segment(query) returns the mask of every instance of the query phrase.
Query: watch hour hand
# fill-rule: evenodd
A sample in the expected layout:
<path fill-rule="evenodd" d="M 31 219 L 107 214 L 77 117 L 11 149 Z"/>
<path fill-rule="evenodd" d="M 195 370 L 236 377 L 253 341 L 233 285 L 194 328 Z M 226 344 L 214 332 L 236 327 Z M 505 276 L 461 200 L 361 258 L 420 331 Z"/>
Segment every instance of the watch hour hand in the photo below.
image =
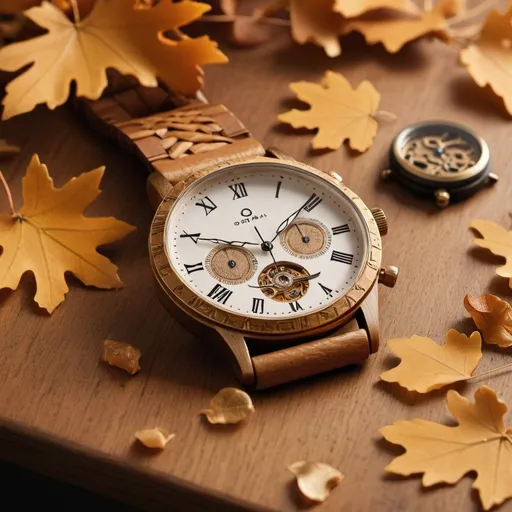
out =
<path fill-rule="evenodd" d="M 232 241 L 228 241 L 223 239 L 215 238 L 210 238 L 198 237 L 197 240 L 210 242 L 216 244 L 223 244 L 235 246 L 239 247 L 243 247 L 247 245 L 259 246 L 260 244 L 254 242 L 240 241 L 236 240 Z"/>

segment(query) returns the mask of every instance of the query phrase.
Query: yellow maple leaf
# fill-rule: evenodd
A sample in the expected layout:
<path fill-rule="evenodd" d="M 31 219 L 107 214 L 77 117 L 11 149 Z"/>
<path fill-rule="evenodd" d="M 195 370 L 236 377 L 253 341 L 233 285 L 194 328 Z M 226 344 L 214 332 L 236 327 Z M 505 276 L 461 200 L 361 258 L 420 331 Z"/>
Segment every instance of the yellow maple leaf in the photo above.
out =
<path fill-rule="evenodd" d="M 292 36 L 296 42 L 303 44 L 311 42 L 323 47 L 326 53 L 330 57 L 335 57 L 341 55 L 341 47 L 339 39 L 342 31 L 344 19 L 339 13 L 333 12 L 333 4 L 332 0 L 291 0 L 289 8 Z"/>
<path fill-rule="evenodd" d="M 289 84 L 291 89 L 300 100 L 310 104 L 311 108 L 307 110 L 300 110 L 294 109 L 278 116 L 279 120 L 289 124 L 296 128 L 319 129 L 312 141 L 312 148 L 317 149 L 336 149 L 340 147 L 344 140 L 348 139 L 351 148 L 362 152 L 370 147 L 377 132 L 378 124 L 375 118 L 380 100 L 380 94 L 369 81 L 362 81 L 357 88 L 353 89 L 347 79 L 338 73 L 327 71 L 320 84 L 303 81 Z"/>
<path fill-rule="evenodd" d="M 492 294 L 485 294 L 480 297 L 474 297 L 470 295 L 466 295 L 464 301 L 464 306 L 483 335 L 484 339 L 487 343 L 496 344 L 501 347 L 507 347 L 512 346 L 512 306 L 507 302 Z"/>
<path fill-rule="evenodd" d="M 382 43 L 388 52 L 396 53 L 407 43 L 427 35 L 431 35 L 448 42 L 451 38 L 447 22 L 448 12 L 444 1 L 436 4 L 433 9 L 416 15 L 405 12 L 401 13 L 393 11 L 385 12 L 372 12 L 359 18 L 351 20 L 347 23 L 344 30 L 345 34 L 354 31 L 360 32 L 368 44 Z"/>
<path fill-rule="evenodd" d="M 475 219 L 470 222 L 470 227 L 477 231 L 482 235 L 483 239 L 474 239 L 474 243 L 478 246 L 489 249 L 494 255 L 505 257 L 505 265 L 496 269 L 496 274 L 502 277 L 509 278 L 509 285 L 512 289 L 512 231 L 508 231 L 498 224 L 487 220 L 479 220 Z"/>
<path fill-rule="evenodd" d="M 447 332 L 444 345 L 439 345 L 429 338 L 414 335 L 410 338 L 398 339 L 392 339 L 387 342 L 388 346 L 397 357 L 401 358 L 400 364 L 396 367 L 381 374 L 380 378 L 387 382 L 395 382 L 409 390 L 421 393 L 426 393 L 452 383 L 469 379 L 482 357 L 481 342 L 481 335 L 475 331 L 469 338 L 453 329 Z"/>
<path fill-rule="evenodd" d="M 406 453 L 396 458 L 386 467 L 386 471 L 404 476 L 423 473 L 422 486 L 429 487 L 440 483 L 455 484 L 468 472 L 476 472 L 477 476 L 472 487 L 478 490 L 481 502 L 485 510 L 501 503 L 512 496 L 512 429 L 506 427 L 502 418 L 508 410 L 506 404 L 498 399 L 495 392 L 487 386 L 483 386 L 475 392 L 475 400 L 473 404 L 452 389 L 447 394 L 447 406 L 459 425 L 454 427 L 420 419 L 408 421 L 397 421 L 392 425 L 381 428 L 380 432 L 387 441 L 405 447 Z"/>
<path fill-rule="evenodd" d="M 123 285 L 117 274 L 118 267 L 96 251 L 97 247 L 121 239 L 136 228 L 112 217 L 85 218 L 82 211 L 101 193 L 98 187 L 104 171 L 103 167 L 89 172 L 72 179 L 61 188 L 54 188 L 46 166 L 40 163 L 38 156 L 34 154 L 22 183 L 23 207 L 14 215 L 0 214 L 0 245 L 3 249 L 0 259 L 0 288 L 16 289 L 23 274 L 30 271 L 34 274 L 37 287 L 35 301 L 51 313 L 63 301 L 68 289 L 65 279 L 65 272 L 69 271 L 85 284 L 106 289 L 119 288 Z"/>
<path fill-rule="evenodd" d="M 130 0 L 97 0 L 91 13 L 77 24 L 72 23 L 59 8 L 47 2 L 26 11 L 25 15 L 48 32 L 41 36 L 10 45 L 0 50 L 0 68 L 6 71 L 16 71 L 29 64 L 33 64 L 26 71 L 12 80 L 6 87 L 7 93 L 3 101 L 4 108 L 3 119 L 29 111 L 38 104 L 46 103 L 51 110 L 67 100 L 71 83 L 76 80 L 77 95 L 97 100 L 107 84 L 106 68 L 115 68 L 121 73 L 135 76 L 143 86 L 157 86 L 157 76 L 172 90 L 187 95 L 194 93 L 202 84 L 202 75 L 199 66 L 210 63 L 226 62 L 226 58 L 217 48 L 216 44 L 206 36 L 176 41 L 164 37 L 164 31 L 176 29 L 198 18 L 211 7 L 203 3 L 186 0 L 178 3 L 164 0 L 153 7 L 136 9 Z"/>
<path fill-rule="evenodd" d="M 460 56 L 461 61 L 466 67 L 471 76 L 480 87 L 490 86 L 496 95 L 502 98 L 508 112 L 512 115 L 512 2 L 507 11 L 503 14 L 495 10 L 491 11 L 483 25 L 477 41 L 461 51 Z"/>

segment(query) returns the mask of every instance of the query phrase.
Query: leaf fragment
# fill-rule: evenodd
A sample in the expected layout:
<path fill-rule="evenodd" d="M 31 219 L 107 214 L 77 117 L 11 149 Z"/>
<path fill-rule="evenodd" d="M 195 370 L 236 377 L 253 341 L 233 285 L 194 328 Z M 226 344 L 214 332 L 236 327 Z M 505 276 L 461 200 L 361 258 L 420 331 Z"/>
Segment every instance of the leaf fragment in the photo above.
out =
<path fill-rule="evenodd" d="M 387 382 L 394 382 L 411 391 L 426 393 L 453 383 L 469 379 L 477 366 L 482 356 L 481 343 L 481 335 L 475 331 L 469 338 L 453 329 L 447 332 L 444 345 L 439 345 L 429 338 L 414 335 L 410 338 L 392 339 L 387 342 L 390 349 L 401 361 L 398 366 L 381 374 L 380 378 Z"/>
<path fill-rule="evenodd" d="M 409 0 L 334 0 L 333 10 L 340 13 L 347 18 L 351 18 L 359 16 L 369 11 L 386 8 L 389 9 L 394 9 L 402 11 L 407 11 L 418 12 L 416 6 Z"/>
<path fill-rule="evenodd" d="M 226 57 L 217 49 L 217 45 L 207 37 L 172 40 L 164 36 L 164 31 L 175 30 L 197 19 L 211 8 L 206 3 L 187 0 L 180 2 L 162 1 L 153 7 L 135 8 L 133 2 L 125 0 L 97 0 L 90 14 L 77 24 L 71 22 L 58 7 L 48 2 L 28 10 L 25 15 L 47 31 L 44 35 L 8 45 L 0 50 L 0 68 L 6 71 L 17 71 L 28 64 L 32 65 L 7 85 L 4 100 L 3 119 L 32 110 L 37 104 L 44 103 L 51 109 L 64 103 L 68 97 L 71 83 L 76 80 L 76 95 L 96 100 L 107 85 L 106 68 L 114 68 L 123 74 L 133 75 L 143 86 L 156 87 L 158 77 L 173 91 L 187 95 L 195 93 L 202 85 L 202 73 L 199 67 L 205 64 L 227 62 Z"/>
<path fill-rule="evenodd" d="M 481 332 L 485 342 L 495 344 L 501 347 L 507 347 L 512 346 L 512 306 L 507 302 L 492 294 L 485 294 L 480 297 L 475 297 L 470 295 L 466 295 L 464 301 L 464 305 L 466 309 L 471 316 L 477 327 Z"/>
<path fill-rule="evenodd" d="M 496 393 L 487 386 L 482 386 L 476 391 L 474 404 L 453 390 L 447 392 L 447 407 L 458 423 L 455 427 L 442 425 L 434 422 L 417 419 L 396 422 L 392 425 L 381 428 L 380 432 L 387 441 L 404 447 L 406 452 L 392 461 L 385 469 L 389 472 L 405 476 L 421 473 L 423 487 L 429 487 L 440 483 L 455 484 L 469 472 L 476 472 L 477 476 L 472 487 L 478 491 L 483 508 L 488 510 L 512 497 L 512 429 L 505 426 L 503 418 L 507 410 L 507 405 L 498 399 Z"/>
<path fill-rule="evenodd" d="M 329 465 L 324 463 L 303 461 L 298 461 L 287 467 L 296 478 L 298 488 L 302 496 L 311 501 L 319 503 L 324 502 L 329 496 L 332 490 L 340 484 L 345 477 L 341 472 Z"/>
<path fill-rule="evenodd" d="M 124 370 L 131 375 L 134 375 L 141 370 L 139 363 L 141 357 L 141 353 L 139 349 L 128 343 L 110 340 L 104 340 L 104 345 L 102 357 L 102 360 L 108 363 L 109 365 L 117 367 Z"/>
<path fill-rule="evenodd" d="M 367 81 L 361 82 L 355 90 L 343 75 L 327 70 L 320 84 L 303 81 L 289 84 L 291 89 L 300 100 L 310 104 L 311 108 L 307 110 L 300 110 L 294 109 L 278 116 L 279 120 L 289 124 L 296 128 L 319 129 L 313 140 L 311 145 L 315 149 L 338 149 L 344 141 L 348 139 L 350 147 L 355 150 L 362 152 L 370 147 L 377 132 L 378 124 L 374 117 L 377 112 L 381 96 L 371 83 Z"/>
<path fill-rule="evenodd" d="M 205 415 L 210 423 L 215 424 L 237 424 L 249 417 L 255 410 L 251 399 L 249 395 L 240 389 L 228 387 L 220 390 L 212 399 L 208 409 L 204 409 L 199 413 Z"/>
<path fill-rule="evenodd" d="M 345 34 L 354 31 L 360 32 L 368 44 L 382 43 L 386 50 L 391 53 L 395 53 L 402 49 L 405 44 L 425 36 L 430 35 L 447 42 L 451 41 L 451 37 L 446 20 L 447 15 L 442 4 L 436 4 L 432 10 L 416 14 L 412 14 L 408 12 L 382 11 L 371 12 L 358 18 L 349 20 L 344 29 Z"/>
<path fill-rule="evenodd" d="M 0 214 L 0 245 L 3 249 L 0 259 L 0 288 L 16 289 L 23 274 L 30 271 L 34 274 L 37 287 L 35 301 L 50 313 L 63 301 L 68 290 L 64 274 L 69 271 L 86 285 L 106 289 L 120 288 L 123 284 L 117 273 L 118 268 L 96 250 L 100 246 L 119 240 L 134 230 L 134 227 L 112 217 L 102 217 L 90 218 L 83 215 L 84 209 L 97 198 L 101 192 L 98 187 L 104 171 L 102 167 L 73 178 L 61 188 L 55 188 L 46 166 L 40 163 L 38 156 L 34 154 L 22 182 L 22 193 L 24 204 L 16 215 Z"/>
<path fill-rule="evenodd" d="M 323 48 L 329 57 L 335 57 L 341 55 L 341 45 L 339 41 L 344 21 L 343 17 L 339 13 L 333 12 L 333 4 L 332 0 L 291 0 L 290 5 L 290 16 L 292 36 L 294 40 L 300 44 L 311 42 Z"/>
<path fill-rule="evenodd" d="M 484 22 L 476 41 L 460 52 L 460 59 L 477 85 L 483 87 L 489 85 L 495 94 L 502 98 L 508 113 L 512 115 L 512 53 L 511 49 L 512 37 L 512 2 L 503 14 L 496 10 L 491 11 Z"/>
<path fill-rule="evenodd" d="M 495 255 L 505 258 L 505 265 L 496 269 L 496 274 L 502 277 L 509 278 L 509 287 L 512 288 L 512 231 L 508 231 L 498 224 L 488 220 L 481 220 L 475 219 L 470 222 L 470 227 L 481 234 L 482 239 L 474 239 L 474 243 L 479 246 L 490 250 Z"/>
<path fill-rule="evenodd" d="M 169 441 L 175 437 L 175 433 L 166 435 L 163 430 L 158 427 L 154 427 L 156 428 L 140 430 L 135 432 L 135 438 L 146 447 L 154 449 L 158 449 L 163 450 Z"/>
<path fill-rule="evenodd" d="M 12 145 L 8 143 L 4 140 L 0 139 L 0 158 L 4 158 L 14 156 L 20 153 L 20 149 L 18 146 Z"/>

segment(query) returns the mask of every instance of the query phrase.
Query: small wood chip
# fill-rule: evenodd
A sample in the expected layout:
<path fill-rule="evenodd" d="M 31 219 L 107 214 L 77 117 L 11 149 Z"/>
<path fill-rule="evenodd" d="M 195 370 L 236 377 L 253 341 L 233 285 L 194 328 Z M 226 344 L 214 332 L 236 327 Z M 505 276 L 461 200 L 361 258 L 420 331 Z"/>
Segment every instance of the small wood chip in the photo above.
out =
<path fill-rule="evenodd" d="M 210 408 L 202 410 L 200 413 L 205 415 L 210 423 L 215 424 L 236 424 L 248 418 L 255 410 L 250 396 L 242 390 L 235 388 L 223 388 L 214 396 L 210 403 Z"/>
<path fill-rule="evenodd" d="M 343 474 L 328 464 L 316 462 L 299 461 L 290 465 L 288 468 L 295 476 L 297 480 L 297 485 L 300 492 L 303 497 L 311 501 L 319 503 L 324 502 L 329 496 L 332 490 L 341 483 L 344 478 Z"/>
<path fill-rule="evenodd" d="M 104 346 L 102 360 L 113 366 L 123 369 L 131 375 L 134 375 L 140 371 L 139 361 L 141 357 L 141 353 L 139 349 L 127 343 L 110 340 L 104 340 Z"/>
<path fill-rule="evenodd" d="M 152 429 L 148 429 L 140 430 L 135 432 L 135 438 L 146 447 L 151 448 L 163 450 L 168 442 L 174 438 L 175 434 L 166 435 L 163 430 L 158 427 Z"/>

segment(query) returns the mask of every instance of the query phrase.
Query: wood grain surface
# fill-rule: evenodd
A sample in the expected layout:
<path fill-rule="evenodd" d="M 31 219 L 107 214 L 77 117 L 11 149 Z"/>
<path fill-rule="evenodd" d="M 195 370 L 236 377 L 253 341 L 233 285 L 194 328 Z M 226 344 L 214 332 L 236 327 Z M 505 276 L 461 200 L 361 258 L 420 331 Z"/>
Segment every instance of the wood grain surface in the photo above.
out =
<path fill-rule="evenodd" d="M 382 469 L 401 450 L 384 442 L 377 429 L 399 419 L 418 417 L 441 422 L 449 421 L 442 391 L 423 396 L 402 392 L 398 387 L 379 382 L 379 373 L 397 363 L 384 343 L 362 369 L 343 370 L 253 395 L 256 412 L 245 426 L 211 427 L 197 414 L 220 388 L 236 384 L 206 340 L 193 338 L 168 315 L 154 295 L 146 243 L 152 213 L 146 199 L 144 171 L 138 161 L 92 131 L 70 106 L 50 112 L 40 107 L 31 113 L 0 124 L 0 136 L 22 146 L 22 155 L 1 165 L 19 206 L 21 177 L 32 153 L 38 153 L 59 186 L 71 177 L 105 164 L 107 168 L 101 197 L 87 210 L 89 215 L 114 215 L 139 227 L 136 233 L 103 251 L 119 266 L 125 289 L 111 292 L 88 289 L 69 276 L 70 291 L 64 303 L 50 317 L 33 305 L 34 280 L 26 274 L 18 291 L 0 291 L 0 457 L 151 510 L 269 510 L 285 512 L 299 508 L 288 464 L 303 459 L 327 462 L 347 474 L 343 483 L 318 511 L 477 510 L 479 505 L 468 476 L 455 486 L 442 486 L 422 491 L 419 478 L 405 479 L 387 476 Z M 231 63 L 207 70 L 206 96 L 212 101 L 227 104 L 266 146 L 272 145 L 324 171 L 335 170 L 371 207 L 380 206 L 387 212 L 391 232 L 384 240 L 384 262 L 401 267 L 396 289 L 381 288 L 380 316 L 383 340 L 419 334 L 441 341 L 447 329 L 456 328 L 469 334 L 473 327 L 463 308 L 463 295 L 491 292 L 511 301 L 512 295 L 506 281 L 494 275 L 499 259 L 474 246 L 468 224 L 472 218 L 488 218 L 511 229 L 512 178 L 511 159 L 512 124 L 497 100 L 476 86 L 458 64 L 456 51 L 436 42 L 420 42 L 391 57 L 379 47 L 365 47 L 358 35 L 345 40 L 343 58 L 329 60 L 318 47 L 291 45 L 287 33 L 277 28 L 272 43 L 256 49 L 226 49 Z M 387 151 L 396 132 L 412 122 L 440 118 L 469 125 L 489 142 L 498 185 L 442 212 L 430 203 L 411 197 L 394 183 L 384 184 L 379 181 L 379 171 L 387 166 Z M 381 108 L 396 113 L 397 123 L 381 125 L 374 147 L 361 156 L 353 156 L 345 147 L 335 152 L 312 152 L 308 147 L 312 135 L 277 123 L 275 115 L 299 104 L 288 89 L 288 82 L 304 79 L 318 81 L 327 68 L 344 73 L 354 85 L 368 78 L 382 94 Z M 99 362 L 104 338 L 131 342 L 143 350 L 142 371 L 133 378 Z M 176 433 L 176 437 L 161 454 L 153 455 L 133 444 L 135 430 L 156 425 Z M 512 405 L 512 383 L 505 373 L 485 381 Z M 507 361 L 511 352 L 486 347 L 482 372 Z M 470 397 L 481 382 L 455 388 Z M 212 35 L 225 43 L 221 27 Z M 501 510 L 512 510 L 510 501 Z M 2 196 L 1 209 L 8 209 Z"/>

